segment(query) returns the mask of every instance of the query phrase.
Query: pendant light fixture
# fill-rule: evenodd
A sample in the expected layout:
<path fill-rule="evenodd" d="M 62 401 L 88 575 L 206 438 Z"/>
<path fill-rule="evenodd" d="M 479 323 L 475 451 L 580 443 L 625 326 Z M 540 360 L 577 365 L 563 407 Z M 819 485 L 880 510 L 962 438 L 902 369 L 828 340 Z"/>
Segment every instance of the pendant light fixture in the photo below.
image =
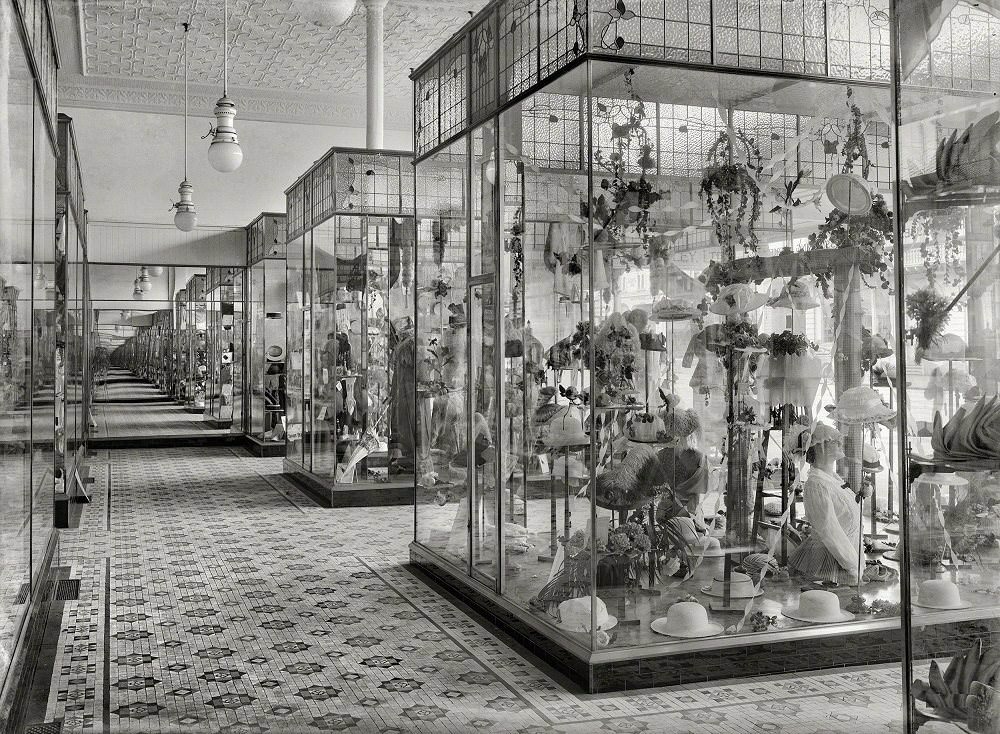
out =
<path fill-rule="evenodd" d="M 193 198 L 193 187 L 187 179 L 187 141 L 188 95 L 188 41 L 189 23 L 184 23 L 184 151 L 184 178 L 178 189 L 180 200 L 172 206 L 177 210 L 174 219 L 175 226 L 180 230 L 186 232 L 192 231 L 197 225 L 197 214 Z M 141 299 L 141 291 L 138 291 L 138 282 L 136 288 Z"/>
<path fill-rule="evenodd" d="M 239 168 L 243 159 L 243 155 L 234 126 L 234 121 L 236 114 L 236 106 L 228 97 L 228 0 L 224 0 L 224 30 L 223 39 L 224 57 L 223 80 L 223 95 L 216 103 L 214 114 L 216 118 L 216 124 L 208 133 L 213 136 L 208 152 L 208 158 L 211 165 L 215 170 L 225 173 L 232 172 Z"/>
<path fill-rule="evenodd" d="M 148 293 L 152 291 L 153 286 L 147 270 L 145 266 L 140 268 L 139 274 L 135 281 L 139 289 L 144 293 Z"/>

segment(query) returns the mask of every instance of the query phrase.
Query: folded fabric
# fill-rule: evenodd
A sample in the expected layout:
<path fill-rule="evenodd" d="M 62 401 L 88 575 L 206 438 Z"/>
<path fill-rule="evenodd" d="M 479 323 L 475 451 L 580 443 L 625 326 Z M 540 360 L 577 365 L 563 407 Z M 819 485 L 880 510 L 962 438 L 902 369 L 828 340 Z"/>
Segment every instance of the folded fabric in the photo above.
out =
<path fill-rule="evenodd" d="M 972 409 L 959 408 L 946 425 L 939 412 L 935 414 L 932 431 L 932 446 L 935 459 L 954 460 L 994 459 L 1000 457 L 1000 400 L 995 396 L 988 400 L 984 398 L 978 401 Z"/>

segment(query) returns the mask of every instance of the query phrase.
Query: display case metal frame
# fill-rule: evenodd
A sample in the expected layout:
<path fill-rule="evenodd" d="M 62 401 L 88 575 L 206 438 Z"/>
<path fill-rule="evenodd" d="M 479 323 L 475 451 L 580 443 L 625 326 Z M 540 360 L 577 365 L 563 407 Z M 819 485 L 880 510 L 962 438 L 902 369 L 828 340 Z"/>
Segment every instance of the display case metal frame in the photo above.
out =
<path fill-rule="evenodd" d="M 287 276 L 286 323 L 288 435 L 283 469 L 324 506 L 364 506 L 380 504 L 411 504 L 414 485 L 412 473 L 392 474 L 389 454 L 373 451 L 354 467 L 359 477 L 338 474 L 352 452 L 359 451 L 362 443 L 374 437 L 368 405 L 359 428 L 349 436 L 340 436 L 338 417 L 334 432 L 317 425 L 326 418 L 327 409 L 313 406 L 313 387 L 320 384 L 319 335 L 312 333 L 319 327 L 313 309 L 325 299 L 336 298 L 344 272 L 340 272 L 344 241 L 338 239 L 342 230 L 357 232 L 351 255 L 363 264 L 362 285 L 355 304 L 360 312 L 361 348 L 348 378 L 336 370 L 327 379 L 347 393 L 353 383 L 368 386 L 371 337 L 369 326 L 369 298 L 373 292 L 369 275 L 374 266 L 369 260 L 372 226 L 391 232 L 411 232 L 414 225 L 412 154 L 404 151 L 335 147 L 329 150 L 286 190 L 287 230 L 286 241 L 288 273 L 301 268 L 306 288 L 293 295 L 293 278 Z M 312 234 L 320 227 L 332 229 L 332 251 L 322 253 L 334 263 L 334 268 L 318 268 Z M 325 440 L 335 446 L 336 457 L 333 473 L 315 471 L 313 444 Z M 378 481 L 364 476 L 369 461 L 387 461 L 387 477 Z M 290 305 L 297 301 L 303 307 L 302 334 L 293 333 L 295 325 Z M 387 440 L 392 443 L 392 403 L 386 395 Z M 296 348 L 301 343 L 300 370 L 306 371 L 300 385 L 295 379 Z M 386 287 L 385 323 L 392 321 Z M 391 360 L 388 336 L 382 352 Z M 391 246 L 391 233 L 385 243 L 387 254 Z M 301 412 L 301 426 L 295 426 L 297 413 Z M 413 316 L 411 307 L 403 316 Z M 389 267 L 380 276 L 389 276 Z"/>
<path fill-rule="evenodd" d="M 285 456 L 285 439 L 264 438 L 278 427 L 283 433 L 285 421 L 285 330 L 285 258 L 286 215 L 282 212 L 263 212 L 247 226 L 247 260 L 244 309 L 246 325 L 245 354 L 244 431 L 249 449 L 260 456 Z M 279 357 L 270 356 L 267 351 L 276 346 L 282 351 Z M 267 297 L 276 293 L 280 296 L 278 304 Z M 256 385 L 258 375 L 262 381 Z M 261 293 L 256 292 L 259 283 Z"/>

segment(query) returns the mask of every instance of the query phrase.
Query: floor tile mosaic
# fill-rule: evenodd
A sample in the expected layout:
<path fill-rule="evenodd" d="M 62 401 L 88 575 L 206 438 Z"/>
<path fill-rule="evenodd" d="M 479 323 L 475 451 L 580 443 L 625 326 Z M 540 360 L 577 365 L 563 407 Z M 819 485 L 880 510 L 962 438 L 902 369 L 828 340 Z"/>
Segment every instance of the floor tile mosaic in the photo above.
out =
<path fill-rule="evenodd" d="M 576 694 L 416 577 L 404 565 L 412 532 L 412 507 L 317 509 L 280 473 L 281 459 L 250 458 L 240 449 L 219 448 L 100 451 L 91 461 L 94 501 L 85 508 L 80 529 L 63 532 L 60 562 L 82 581 L 78 599 L 65 602 L 45 721 L 62 723 L 62 731 L 226 733 L 351 731 L 453 733 L 480 732 L 659 732 L 728 734 L 775 731 L 807 734 L 901 731 L 899 669 L 891 666 L 596 696 Z"/>

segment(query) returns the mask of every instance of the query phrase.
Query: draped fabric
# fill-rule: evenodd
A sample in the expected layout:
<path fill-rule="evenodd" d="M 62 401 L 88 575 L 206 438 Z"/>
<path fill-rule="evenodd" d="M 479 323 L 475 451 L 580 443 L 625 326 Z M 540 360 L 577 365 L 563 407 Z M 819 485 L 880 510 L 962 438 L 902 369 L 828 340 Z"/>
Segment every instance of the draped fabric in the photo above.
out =
<path fill-rule="evenodd" d="M 945 21 L 958 4 L 958 0 L 906 0 L 898 4 L 898 32 L 902 77 L 904 81 L 929 54 L 931 44 L 938 36 Z M 1000 0 L 979 0 L 975 6 L 1000 18 Z"/>
<path fill-rule="evenodd" d="M 805 518 L 812 528 L 806 541 L 789 556 L 789 569 L 811 578 L 817 578 L 846 583 L 856 583 L 860 556 L 860 509 L 853 493 L 840 476 L 812 467 L 803 489 Z"/>

